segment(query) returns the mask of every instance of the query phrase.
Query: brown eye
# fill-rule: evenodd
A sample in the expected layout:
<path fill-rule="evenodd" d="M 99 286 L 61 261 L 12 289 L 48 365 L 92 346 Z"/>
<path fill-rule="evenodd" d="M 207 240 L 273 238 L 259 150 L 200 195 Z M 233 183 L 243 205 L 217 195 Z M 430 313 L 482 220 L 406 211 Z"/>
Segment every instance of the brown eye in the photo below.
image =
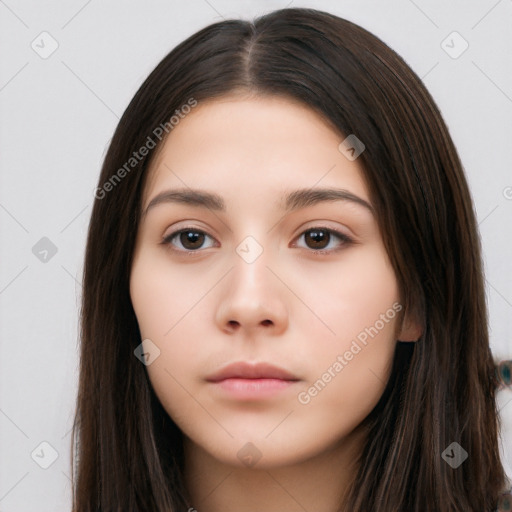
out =
<path fill-rule="evenodd" d="M 187 230 L 188 231 L 182 231 L 179 235 L 179 239 L 183 246 L 187 249 L 195 249 L 200 248 L 204 241 L 204 233 Z"/>
<path fill-rule="evenodd" d="M 323 255 L 336 252 L 353 243 L 352 239 L 346 235 L 333 229 L 322 227 L 315 227 L 304 231 L 298 238 L 304 237 L 306 244 L 304 248 L 309 249 L 315 254 Z M 187 254 L 199 253 L 201 249 L 212 247 L 214 244 L 204 247 L 205 239 L 208 238 L 213 239 L 210 235 L 200 230 L 193 228 L 184 228 L 171 234 L 163 239 L 162 244 L 167 245 L 173 250 Z M 333 247 L 328 247 L 337 239 L 339 243 Z"/>
<path fill-rule="evenodd" d="M 190 228 L 186 228 L 179 231 L 172 233 L 161 242 L 165 245 L 176 245 L 172 242 L 176 239 L 181 246 L 175 250 L 185 252 L 189 251 L 193 252 L 197 252 L 197 249 L 201 249 L 205 241 L 205 237 L 209 237 L 207 234 L 199 230 Z"/>
<path fill-rule="evenodd" d="M 316 229 L 309 230 L 305 232 L 305 238 L 307 245 L 311 244 L 309 248 L 316 249 L 324 249 L 327 245 L 330 240 L 330 234 L 327 230 L 323 230 L 322 228 L 318 229 L 314 228 Z"/>
<path fill-rule="evenodd" d="M 353 243 L 352 239 L 346 235 L 333 229 L 322 227 L 314 227 L 316 228 L 311 228 L 305 231 L 300 235 L 299 239 L 304 237 L 306 248 L 311 249 L 314 253 L 323 254 L 332 253 L 343 248 L 344 247 Z M 338 246 L 327 248 L 333 239 L 338 239 L 340 242 Z"/>

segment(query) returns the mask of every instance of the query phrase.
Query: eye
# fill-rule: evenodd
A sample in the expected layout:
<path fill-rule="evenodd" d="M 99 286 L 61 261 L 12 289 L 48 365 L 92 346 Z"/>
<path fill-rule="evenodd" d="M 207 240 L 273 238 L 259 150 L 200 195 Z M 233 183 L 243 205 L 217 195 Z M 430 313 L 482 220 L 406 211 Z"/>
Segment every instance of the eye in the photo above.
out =
<path fill-rule="evenodd" d="M 298 238 L 299 240 L 303 237 L 307 244 L 311 244 L 311 246 L 306 248 L 313 249 L 313 252 L 319 254 L 329 254 L 340 250 L 344 247 L 353 243 L 353 239 L 346 235 L 336 230 L 325 227 L 319 227 L 310 228 L 303 232 Z M 336 248 L 327 248 L 333 238 L 337 238 L 341 242 Z"/>
<path fill-rule="evenodd" d="M 181 245 L 181 249 L 172 249 L 183 252 L 196 252 L 203 245 L 205 237 L 210 237 L 205 232 L 192 228 L 184 228 L 171 234 L 163 239 L 162 244 L 172 246 L 174 239 L 177 239 Z"/>
<path fill-rule="evenodd" d="M 327 254 L 335 252 L 350 244 L 354 243 L 353 239 L 346 235 L 336 230 L 325 227 L 314 227 L 304 231 L 297 239 L 304 237 L 305 242 L 311 246 L 305 248 L 310 249 L 317 254 Z M 191 255 L 203 247 L 205 238 L 213 238 L 203 231 L 190 227 L 172 233 L 163 239 L 161 245 L 168 245 L 173 250 Z M 333 237 L 339 241 L 338 247 L 332 248 L 327 248 L 332 241 Z M 181 246 L 181 248 L 175 248 L 175 239 Z M 208 248 L 214 245 L 210 245 Z"/>

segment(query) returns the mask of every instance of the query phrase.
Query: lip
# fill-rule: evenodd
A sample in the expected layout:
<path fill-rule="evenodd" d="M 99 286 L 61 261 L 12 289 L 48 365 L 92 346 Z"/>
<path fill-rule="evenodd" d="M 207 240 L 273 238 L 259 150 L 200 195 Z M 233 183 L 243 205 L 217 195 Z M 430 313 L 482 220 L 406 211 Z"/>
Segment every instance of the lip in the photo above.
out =
<path fill-rule="evenodd" d="M 271 397 L 285 391 L 301 380 L 288 371 L 284 369 L 268 363 L 256 363 L 239 362 L 230 364 L 214 374 L 205 379 L 212 384 L 214 389 L 222 395 L 239 400 L 257 400 Z"/>
<path fill-rule="evenodd" d="M 256 363 L 250 363 L 242 361 L 229 364 L 205 379 L 210 382 L 219 382 L 228 379 L 267 379 L 287 381 L 296 381 L 301 380 L 290 372 L 284 369 L 269 363 L 262 362 Z"/>

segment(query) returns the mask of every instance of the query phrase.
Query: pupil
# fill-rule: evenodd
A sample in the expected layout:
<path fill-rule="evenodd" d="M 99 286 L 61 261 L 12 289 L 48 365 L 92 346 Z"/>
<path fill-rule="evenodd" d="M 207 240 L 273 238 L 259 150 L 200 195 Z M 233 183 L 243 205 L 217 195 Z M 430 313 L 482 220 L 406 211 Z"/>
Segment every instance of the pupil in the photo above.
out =
<path fill-rule="evenodd" d="M 192 231 L 186 231 L 181 233 L 180 240 L 183 245 L 188 248 L 196 248 L 201 246 L 203 241 L 204 234 L 198 232 Z M 324 230 L 311 230 L 306 233 L 306 238 L 310 238 L 312 241 L 312 247 L 321 249 L 325 247 L 327 243 L 329 238 L 328 233 Z"/>
<path fill-rule="evenodd" d="M 313 248 L 318 248 L 322 249 L 326 246 L 325 241 L 327 240 L 328 242 L 328 234 L 326 231 L 322 230 L 310 230 L 306 235 L 306 237 L 310 237 L 313 241 Z M 320 247 L 317 246 L 318 242 L 320 245 Z"/>
<path fill-rule="evenodd" d="M 184 247 L 191 248 L 196 248 L 202 246 L 202 237 L 205 236 L 201 233 L 192 231 L 186 231 L 181 233 L 180 240 Z M 186 246 L 189 244 L 189 247 Z M 199 243 L 197 243 L 199 239 Z M 190 247 L 191 243 L 192 247 Z"/>

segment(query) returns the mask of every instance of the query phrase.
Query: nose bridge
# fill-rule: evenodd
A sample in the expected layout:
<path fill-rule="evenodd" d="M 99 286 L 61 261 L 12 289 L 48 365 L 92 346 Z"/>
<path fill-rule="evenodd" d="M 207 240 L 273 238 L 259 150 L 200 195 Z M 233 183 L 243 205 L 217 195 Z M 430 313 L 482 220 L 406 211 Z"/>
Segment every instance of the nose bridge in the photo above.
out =
<path fill-rule="evenodd" d="M 271 255 L 271 250 L 269 246 L 268 239 L 262 240 L 263 235 L 247 235 L 235 248 L 234 267 L 232 275 L 232 279 L 237 282 L 231 284 L 234 286 L 242 285 L 242 288 L 248 288 L 254 292 L 269 287 L 267 282 L 271 274 L 267 267 L 270 263 Z"/>
<path fill-rule="evenodd" d="M 262 278 L 265 274 L 269 272 L 264 265 L 272 265 L 271 260 L 271 255 L 272 251 L 271 242 L 274 231 L 269 230 L 269 221 L 265 216 L 260 214 L 262 207 L 260 203 L 253 198 L 247 198 L 245 206 L 240 204 L 241 209 L 245 208 L 252 212 L 251 216 L 244 221 L 240 217 L 235 223 L 232 234 L 235 240 L 239 242 L 234 245 L 234 253 L 233 264 L 236 266 L 234 270 L 236 275 L 244 274 L 244 279 L 249 279 L 249 283 L 258 276 Z"/>
<path fill-rule="evenodd" d="M 267 261 L 269 252 L 269 246 L 268 237 L 264 234 L 259 233 L 256 235 L 249 234 L 236 246 L 235 251 L 239 257 L 246 265 L 250 266 L 259 261 L 259 265 L 263 262 Z"/>
<path fill-rule="evenodd" d="M 274 274 L 268 267 L 273 268 L 273 250 L 267 246 L 269 242 L 264 230 L 260 230 L 257 235 L 246 235 L 235 248 L 232 261 L 232 270 L 229 275 L 224 292 L 217 311 L 217 320 L 222 327 L 237 325 L 245 330 L 262 325 L 281 329 L 285 327 L 286 321 L 286 307 L 283 301 L 282 291 Z"/>

